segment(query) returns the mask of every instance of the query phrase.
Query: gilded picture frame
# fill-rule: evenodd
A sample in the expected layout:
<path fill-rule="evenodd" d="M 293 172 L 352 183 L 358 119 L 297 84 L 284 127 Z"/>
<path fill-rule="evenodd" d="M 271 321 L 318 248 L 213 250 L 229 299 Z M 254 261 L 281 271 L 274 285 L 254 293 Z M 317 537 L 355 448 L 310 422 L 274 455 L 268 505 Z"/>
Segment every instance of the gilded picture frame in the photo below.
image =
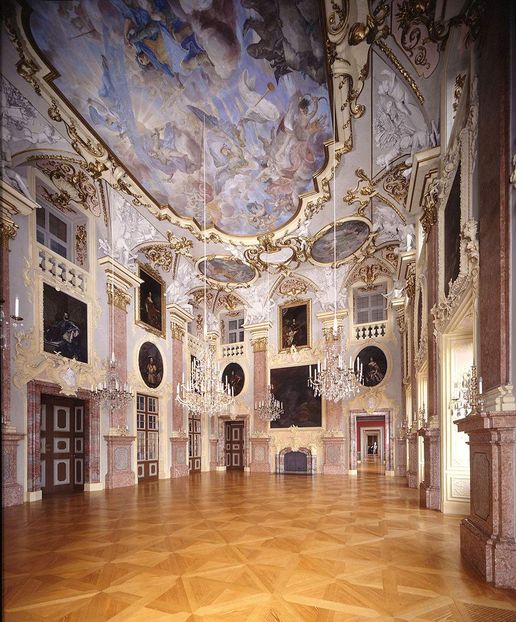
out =
<path fill-rule="evenodd" d="M 295 301 L 278 306 L 279 319 L 278 324 L 279 329 L 278 338 L 278 351 L 284 351 L 289 350 L 294 346 L 298 349 L 307 348 L 311 348 L 311 300 L 304 301 Z"/>
<path fill-rule="evenodd" d="M 166 338 L 166 315 L 165 292 L 165 282 L 158 273 L 147 264 L 138 263 L 138 275 L 143 281 L 136 290 L 135 319 L 135 323 L 139 326 L 152 333 L 163 338 Z"/>

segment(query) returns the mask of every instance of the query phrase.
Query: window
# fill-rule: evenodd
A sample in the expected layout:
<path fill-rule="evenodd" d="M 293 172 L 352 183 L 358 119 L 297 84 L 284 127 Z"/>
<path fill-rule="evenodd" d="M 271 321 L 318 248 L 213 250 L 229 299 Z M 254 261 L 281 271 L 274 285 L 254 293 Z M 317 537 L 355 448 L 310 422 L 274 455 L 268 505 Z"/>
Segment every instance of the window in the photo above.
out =
<path fill-rule="evenodd" d="M 354 300 L 354 320 L 355 324 L 364 324 L 374 322 L 385 321 L 387 317 L 386 298 L 382 295 L 386 293 L 386 287 L 383 285 L 371 291 L 367 291 L 360 289 L 355 291 Z"/>
<path fill-rule="evenodd" d="M 37 241 L 63 257 L 71 260 L 71 237 L 70 233 L 71 227 L 70 223 L 46 206 L 42 206 L 36 210 L 36 235 Z"/>
<path fill-rule="evenodd" d="M 159 405 L 158 398 L 141 394 L 137 394 L 137 461 L 138 477 L 139 481 L 147 479 L 157 479 L 158 475 L 159 445 Z"/>
<path fill-rule="evenodd" d="M 233 343 L 244 342 L 244 328 L 243 330 L 244 318 L 238 318 L 236 319 L 232 319 L 228 321 L 228 343 L 232 344 Z"/>

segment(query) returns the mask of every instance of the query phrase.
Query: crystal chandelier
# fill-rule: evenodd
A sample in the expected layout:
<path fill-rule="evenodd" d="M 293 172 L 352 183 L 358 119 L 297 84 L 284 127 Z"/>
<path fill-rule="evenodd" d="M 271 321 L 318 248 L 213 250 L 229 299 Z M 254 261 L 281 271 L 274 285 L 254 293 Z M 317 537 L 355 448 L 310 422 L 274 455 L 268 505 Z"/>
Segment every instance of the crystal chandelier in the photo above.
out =
<path fill-rule="evenodd" d="M 182 383 L 177 385 L 176 401 L 194 414 L 200 414 L 205 413 L 211 416 L 230 412 L 234 401 L 234 388 L 222 383 L 220 366 L 216 358 L 216 347 L 210 344 L 202 353 L 202 357 L 193 359 L 189 378 L 185 383 L 184 374 Z"/>
<path fill-rule="evenodd" d="M 337 320 L 337 256 L 336 213 L 336 140 L 335 132 L 336 120 L 336 108 L 335 110 L 333 144 L 334 169 L 333 174 L 333 276 L 334 297 L 333 306 L 334 313 L 332 334 L 333 340 L 328 342 L 326 346 L 325 356 L 321 366 L 319 361 L 313 375 L 311 365 L 309 370 L 308 386 L 313 389 L 315 397 L 320 396 L 324 399 L 336 402 L 354 397 L 360 390 L 362 378 L 362 365 L 359 370 L 354 370 L 351 357 L 349 363 L 349 368 L 345 366 L 346 355 L 343 343 L 338 342 L 343 338 Z"/>
<path fill-rule="evenodd" d="M 337 402 L 343 399 L 350 399 L 357 395 L 360 390 L 363 377 L 362 365 L 359 369 L 354 370 L 351 357 L 347 368 L 344 362 L 344 354 L 341 346 L 335 341 L 327 346 L 325 357 L 322 363 L 318 362 L 312 374 L 312 366 L 309 367 L 309 371 L 308 386 L 313 389 L 315 397 L 320 396 L 325 399 Z"/>
<path fill-rule="evenodd" d="M 122 383 L 119 379 L 117 372 L 118 364 L 113 355 L 110 361 L 106 374 L 106 379 L 96 385 L 91 385 L 91 394 L 93 399 L 98 403 L 107 403 L 112 411 L 124 408 L 132 400 L 134 396 L 132 388 L 127 382 Z"/>
<path fill-rule="evenodd" d="M 273 386 L 269 384 L 266 389 L 265 399 L 255 403 L 255 411 L 260 419 L 264 421 L 274 421 L 279 419 L 284 412 L 283 405 L 280 401 L 275 398 L 273 392 Z"/>
<path fill-rule="evenodd" d="M 185 382 L 184 373 L 182 382 L 176 386 L 176 401 L 192 413 L 200 415 L 205 412 L 209 417 L 224 413 L 231 414 L 234 401 L 234 388 L 222 383 L 220 366 L 216 357 L 216 345 L 208 343 L 207 326 L 208 321 L 207 304 L 207 282 L 205 277 L 204 282 L 204 323 L 203 327 L 205 346 L 198 356 L 192 360 L 189 379 Z M 206 149 L 205 122 L 205 117 L 203 123 L 203 212 L 204 230 L 206 230 L 207 215 L 206 210 L 206 181 L 205 158 Z M 207 275 L 207 238 L 205 234 L 204 239 L 204 274 Z"/>

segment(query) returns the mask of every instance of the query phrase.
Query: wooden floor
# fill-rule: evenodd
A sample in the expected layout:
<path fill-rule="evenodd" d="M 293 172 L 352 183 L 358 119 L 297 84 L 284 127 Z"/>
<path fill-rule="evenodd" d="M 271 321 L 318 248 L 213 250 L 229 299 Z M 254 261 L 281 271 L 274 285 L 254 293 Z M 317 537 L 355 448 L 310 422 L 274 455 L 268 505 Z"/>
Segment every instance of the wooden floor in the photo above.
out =
<path fill-rule="evenodd" d="M 4 511 L 3 586 L 4 620 L 9 621 L 202 621 L 244 621 L 269 622 L 302 621 L 442 621 L 507 622 L 516 620 L 515 593 L 488 587 L 462 566 L 459 553 L 459 518 L 417 508 L 417 491 L 407 489 L 403 480 L 383 477 L 374 464 L 364 464 L 357 476 L 250 475 L 238 472 L 197 474 L 181 480 L 163 480 L 132 488 L 46 500 Z"/>

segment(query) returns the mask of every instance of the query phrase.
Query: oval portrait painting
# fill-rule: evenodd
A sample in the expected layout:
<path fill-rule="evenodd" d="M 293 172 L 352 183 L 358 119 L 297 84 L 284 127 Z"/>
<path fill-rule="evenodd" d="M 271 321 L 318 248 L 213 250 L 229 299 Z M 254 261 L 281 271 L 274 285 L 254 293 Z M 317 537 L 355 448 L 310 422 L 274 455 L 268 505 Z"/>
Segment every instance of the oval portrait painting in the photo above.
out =
<path fill-rule="evenodd" d="M 140 348 L 138 359 L 140 373 L 146 385 L 151 388 L 157 388 L 161 384 L 163 377 L 163 360 L 160 352 L 156 345 L 150 342 L 144 342 Z"/>
<path fill-rule="evenodd" d="M 383 351 L 379 348 L 375 346 L 367 346 L 360 351 L 355 361 L 355 368 L 359 367 L 361 364 L 363 373 L 362 384 L 367 387 L 372 387 L 376 386 L 382 382 L 387 371 L 387 360 Z"/>
<path fill-rule="evenodd" d="M 239 364 L 235 363 L 229 363 L 225 368 L 222 375 L 222 381 L 225 386 L 226 382 L 232 390 L 234 396 L 238 396 L 241 392 L 244 386 L 245 380 L 245 376 L 244 372 L 242 368 Z"/>

